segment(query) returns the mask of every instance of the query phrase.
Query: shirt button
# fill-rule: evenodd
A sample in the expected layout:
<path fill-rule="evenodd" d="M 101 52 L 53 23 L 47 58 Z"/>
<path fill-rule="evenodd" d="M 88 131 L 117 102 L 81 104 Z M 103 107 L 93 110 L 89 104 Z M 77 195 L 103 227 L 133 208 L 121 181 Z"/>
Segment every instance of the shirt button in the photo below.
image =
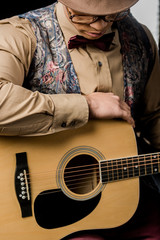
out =
<path fill-rule="evenodd" d="M 67 126 L 66 122 L 62 122 L 61 127 L 65 128 Z"/>
<path fill-rule="evenodd" d="M 102 67 L 102 62 L 100 61 L 98 61 L 98 66 L 101 67 Z"/>

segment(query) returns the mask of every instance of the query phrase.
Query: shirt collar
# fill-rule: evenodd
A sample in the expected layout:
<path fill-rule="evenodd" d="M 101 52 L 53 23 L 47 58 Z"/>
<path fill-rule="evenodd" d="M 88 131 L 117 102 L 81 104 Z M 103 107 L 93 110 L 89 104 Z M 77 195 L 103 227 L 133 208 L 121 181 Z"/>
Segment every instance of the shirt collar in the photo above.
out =
<path fill-rule="evenodd" d="M 79 34 L 78 30 L 74 27 L 74 26 L 68 19 L 65 14 L 64 10 L 64 6 L 59 1 L 57 4 L 56 12 L 58 21 L 64 36 L 66 43 L 68 43 L 69 39 L 74 36 Z"/>

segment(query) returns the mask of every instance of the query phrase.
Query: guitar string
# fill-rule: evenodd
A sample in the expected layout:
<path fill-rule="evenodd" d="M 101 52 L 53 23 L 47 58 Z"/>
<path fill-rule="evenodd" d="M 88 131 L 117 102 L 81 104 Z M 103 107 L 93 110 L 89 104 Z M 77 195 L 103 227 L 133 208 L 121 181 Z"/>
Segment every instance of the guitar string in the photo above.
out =
<path fill-rule="evenodd" d="M 49 191 L 48 193 L 46 189 L 46 192 L 44 189 L 44 192 L 40 192 L 39 195 L 44 195 L 55 194 L 59 192 L 62 192 L 62 189 L 58 188 L 56 189 L 49 190 Z M 76 186 L 76 187 L 69 188 L 70 191 L 81 189 L 82 189 L 83 186 L 82 185 L 79 187 Z M 79 195 L 80 195 L 80 197 L 84 195 L 85 194 L 87 193 L 78 193 L 74 192 Z M 126 179 L 121 179 L 119 180 L 120 179 L 114 181 L 115 182 L 122 181 Z M 132 179 L 137 177 L 139 176 L 134 176 L 132 177 L 129 178 Z M 144 175 L 146 174 L 142 175 L 140 176 L 146 176 Z M 109 183 L 113 181 L 111 181 L 107 182 Z M 86 181 L 85 184 L 84 186 L 86 186 Z M 99 183 L 98 183 L 96 187 L 97 187 Z M 104 190 L 102 188 L 102 190 L 100 192 Z M 92 191 L 95 189 L 90 190 Z M 96 193 L 99 194 L 99 192 Z M 87 196 L 86 199 L 88 199 Z M 91 192 L 86 192 L 89 193 Z M 93 179 L 92 177 L 91 179 Z"/>
<path fill-rule="evenodd" d="M 159 153 L 155 153 L 153 154 L 149 154 L 136 156 L 123 158 L 105 160 L 100 160 L 100 162 L 110 163 L 117 162 L 117 161 L 121 163 L 118 165 L 124 165 L 125 162 L 125 165 L 130 165 L 132 164 L 131 168 L 135 167 L 134 166 L 133 164 L 135 163 L 138 167 L 145 166 L 149 165 L 148 162 L 150 163 L 151 161 L 156 160 L 158 164 L 159 162 Z M 81 171 L 80 168 L 91 167 L 91 166 L 95 166 L 99 165 L 97 162 L 96 164 L 82 165 L 80 166 L 66 167 L 65 170 L 78 169 L 77 171 Z M 61 169 L 57 171 L 56 168 L 55 170 L 51 170 L 46 172 L 34 172 L 33 171 L 32 176 L 37 175 L 39 175 L 51 173 L 58 172 L 58 173 L 62 171 Z M 148 157 L 153 157 L 156 156 L 156 159 L 151 158 L 149 159 L 145 159 Z M 131 160 L 132 162 L 133 163 L 129 163 L 126 161 Z M 75 172 L 76 171 L 75 170 L 71 172 L 70 173 Z M 151 164 L 156 164 L 156 162 L 155 162 Z M 27 175 L 30 175 L 30 173 L 27 173 Z M 136 160 L 137 160 L 137 162 L 133 162 Z M 142 163 L 143 165 L 140 164 Z M 110 165 L 109 167 L 111 167 Z M 144 161 L 141 161 L 142 160 Z"/>
<path fill-rule="evenodd" d="M 71 188 L 68 189 L 71 191 L 75 190 L 77 191 L 78 189 L 82 189 L 83 187 L 82 183 L 83 185 L 84 184 L 85 187 L 87 182 L 88 183 L 89 178 L 87 181 L 84 178 L 83 179 L 84 180 L 86 181 L 84 182 L 82 182 L 82 181 L 82 178 L 80 184 L 79 182 L 80 186 L 78 187 L 76 182 L 76 187 L 75 184 L 69 185 L 66 186 Z M 44 193 L 46 192 L 41 192 L 38 194 L 42 195 L 45 194 L 49 194 L 59 192 L 61 192 L 61 189 L 53 189 L 48 193 L 49 192 Z M 108 183 L 110 182 L 123 180 L 126 178 L 120 178 L 122 179 L 117 179 L 112 181 L 108 181 Z M 95 188 L 97 187 L 100 181 L 100 178 L 98 182 L 97 180 L 97 184 Z M 93 178 L 91 175 L 90 179 L 93 180 Z M 137 177 L 135 176 L 131 177 L 129 178 L 132 178 Z M 43 180 L 43 184 L 44 186 L 44 182 Z M 45 184 L 45 188 L 47 187 Z M 73 185 L 74 187 L 71 186 Z M 142 174 L 141 176 L 143 176 Z M 43 191 L 45 191 L 44 189 Z M 82 195 L 81 193 L 80 195 Z M 95 175 L 95 172 L 94 173 Z M 144 175 L 145 177 L 145 174 Z M 93 189 L 92 190 L 93 192 Z"/>
<path fill-rule="evenodd" d="M 75 190 L 78 191 L 76 190 L 80 189 L 84 188 L 82 187 L 87 185 L 85 184 L 89 182 L 88 181 L 77 183 L 81 185 L 78 187 L 76 182 L 76 186 L 74 187 L 73 188 L 71 184 L 68 186 L 68 185 L 66 186 L 71 188 L 68 189 L 71 191 Z M 50 190 L 49 191 L 48 193 L 47 191 L 39 193 L 39 195 L 46 195 L 55 193 L 62 192 L 62 189 L 57 189 L 59 188 Z M 123 179 L 119 179 L 113 181 L 115 182 L 122 181 L 126 179 L 124 178 Z M 82 196 L 83 194 L 87 194 L 85 193 L 81 193 L 73 192 L 75 193 Z M 98 182 L 97 180 L 97 184 L 95 188 L 96 190 L 96 188 L 99 184 L 100 180 L 100 178 Z M 137 177 L 139 176 L 134 176 L 130 177 L 130 179 L 132 179 Z M 91 177 L 86 179 L 90 180 L 89 179 L 93 180 L 93 178 Z M 107 183 L 114 182 L 112 181 L 108 181 Z M 146 176 L 144 175 L 146 174 L 142 175 L 140 176 Z M 94 189 L 91 189 L 92 192 Z M 84 184 L 83 186 L 82 183 Z M 91 192 L 86 192 L 89 193 Z"/>
<path fill-rule="evenodd" d="M 121 163 L 120 162 L 121 166 L 124 161 L 126 165 L 129 165 L 125 162 L 128 160 L 130 160 L 134 161 L 135 159 L 139 161 L 137 163 L 136 161 L 136 165 L 137 167 L 141 166 L 139 163 L 141 162 L 138 160 L 143 159 L 144 161 L 144 158 L 151 156 L 156 156 L 156 161 L 158 158 L 158 162 L 151 163 L 151 159 L 147 159 L 149 160 L 145 161 L 145 165 L 143 160 L 142 164 L 143 162 L 143 166 L 147 166 L 146 162 L 148 161 L 150 163 L 147 165 L 154 165 L 158 163 L 159 163 L 159 153 L 153 153 L 155 154 L 150 154 L 135 156 L 127 158 L 114 159 L 110 161 L 103 160 L 107 162 L 105 163 L 110 163 L 114 161 L 117 163 L 117 161 L 120 161 Z M 83 170 L 85 169 L 81 170 L 79 168 L 86 168 L 87 165 L 83 166 L 78 166 L 70 168 L 71 169 L 77 169 L 78 167 L 78 171 L 74 171 L 74 172 L 78 172 L 78 176 L 77 174 L 76 177 L 79 177 L 83 175 L 86 175 L 86 173 L 84 174 L 79 174 L 80 171 L 85 171 Z M 118 171 L 119 171 L 123 169 L 124 171 L 124 167 L 119 167 L 121 168 L 116 168 L 117 172 L 117 176 L 119 175 Z M 110 175 L 113 170 L 110 169 L 104 172 L 107 173 L 108 173 L 109 171 Z M 129 166 L 128 168 L 127 166 L 126 172 L 130 170 Z M 112 165 L 108 166 L 111 168 L 114 166 Z M 135 166 L 131 166 L 131 168 L 132 170 Z M 44 178 L 40 181 L 43 181 L 43 185 L 44 183 Z M 30 184 L 34 182 L 29 180 Z M 48 174 L 49 173 L 44 173 L 48 175 L 46 176 L 49 177 Z M 91 165 L 88 165 L 88 167 L 91 167 Z M 92 167 L 92 173 L 94 169 Z M 124 175 L 124 173 L 121 173 L 121 175 Z M 81 185 L 82 183 L 82 177 L 81 179 Z M 52 173 L 53 174 L 53 171 L 49 171 Z M 90 175 L 87 172 L 88 176 Z M 75 175 L 71 176 L 74 177 L 75 177 Z M 98 173 L 99 175 L 99 171 L 98 169 Z M 73 180 L 69 180 L 70 182 Z M 65 181 L 66 183 L 67 184 L 67 181 Z M 66 186 L 70 187 L 69 186 L 69 185 Z M 66 169 L 68 170 L 67 167 Z M 89 170 L 88 168 L 87 171 Z M 53 175 L 52 177 L 53 180 Z M 119 176 L 118 179 L 119 181 Z M 133 165 L 133 161 L 132 164 Z M 98 165 L 97 163 L 96 165 Z M 139 164 L 138 166 L 137 165 L 138 164 Z M 60 169 L 59 171 L 61 171 Z M 67 178 L 66 176 L 65 178 Z M 30 179 L 29 177 L 28 179 Z M 103 170 L 102 171 L 103 173 Z M 96 175 L 96 172 L 95 173 Z M 110 176 L 111 178 L 111 175 Z M 92 180 L 92 177 L 91 178 Z M 125 177 L 124 178 L 125 180 Z M 75 179 L 74 180 L 75 182 Z"/>
<path fill-rule="evenodd" d="M 91 168 L 92 172 L 91 173 L 87 173 L 88 178 L 87 176 L 86 178 L 86 173 L 70 176 L 74 179 L 66 180 L 65 181 L 66 185 L 67 183 L 67 187 L 69 187 L 73 185 L 71 182 L 79 181 L 77 180 L 79 179 L 75 179 L 75 177 L 79 178 L 81 180 L 79 184 L 86 183 L 87 183 L 89 179 L 93 179 L 93 173 L 99 175 L 99 169 L 96 173 L 96 171 L 93 172 L 93 170 L 98 170 L 94 168 L 95 169 Z M 138 177 L 139 175 L 138 176 L 133 173 L 133 176 L 129 176 L 130 173 L 126 171 L 127 172 L 124 172 L 118 173 L 118 170 L 122 170 L 122 168 L 120 168 L 115 170 L 117 170 L 117 175 L 115 180 L 115 171 L 114 174 L 112 170 L 106 170 L 101 172 L 103 172 L 112 174 L 112 176 L 110 175 L 109 174 L 108 178 L 112 178 L 112 180 L 108 180 L 107 182 L 111 182 L 125 179 L 127 178 Z M 44 179 L 41 179 L 41 181 L 39 181 L 39 183 L 43 181 L 43 186 L 44 184 Z M 140 174 L 140 176 L 142 176 L 146 175 L 145 172 L 144 174 Z M 154 163 L 150 164 L 152 165 L 156 164 Z M 33 183 L 31 180 L 29 183 Z M 85 174 L 85 178 L 81 176 L 84 176 Z M 89 175 L 92 175 L 90 178 Z M 66 176 L 65 179 L 67 178 Z M 84 182 L 81 181 L 86 181 Z M 47 177 L 49 177 L 48 175 Z M 52 184 L 51 182 L 50 184 Z M 76 184 L 78 184 L 77 182 Z M 88 172 L 88 169 L 87 170 Z M 158 171 L 157 172 L 158 174 Z M 122 176 L 119 176 L 120 175 Z M 53 181 L 53 178 L 52 179 Z"/>
<path fill-rule="evenodd" d="M 112 164 L 108 167 L 112 167 L 113 166 L 113 162 L 115 163 L 116 161 L 116 165 L 120 165 L 124 165 L 125 162 L 125 166 L 127 165 L 131 165 L 131 168 L 135 167 L 134 165 L 135 163 L 138 167 L 145 166 L 149 165 L 151 162 L 153 163 L 151 164 L 156 164 L 156 162 L 153 162 L 151 161 L 156 160 L 158 164 L 159 162 L 159 156 L 154 154 L 156 157 L 155 159 L 146 159 L 144 160 L 144 157 L 140 157 L 136 159 L 137 161 L 138 162 L 133 162 L 135 161 L 135 157 L 124 158 L 120 159 L 103 160 L 101 162 L 107 163 L 106 164 L 110 163 Z M 79 169 L 78 172 L 83 170 L 83 168 L 100 165 L 97 163 L 95 164 L 83 165 L 79 166 L 75 166 L 67 168 L 66 166 L 65 170 L 69 170 L 74 169 L 74 170 L 75 171 L 70 172 L 70 173 L 74 172 L 78 171 L 75 169 Z M 52 170 L 45 172 L 40 172 L 32 173 L 32 176 L 36 175 L 40 175 L 45 174 L 57 172 L 59 173 L 64 170 L 59 169 L 61 170 Z M 129 163 L 126 161 L 130 160 L 130 162 Z M 144 161 L 141 161 L 142 158 Z M 80 170 L 81 167 L 82 170 Z M 26 174 L 29 175 L 29 173 Z M 142 162 L 142 166 L 141 164 Z M 118 161 L 118 164 L 117 163 Z"/>
<path fill-rule="evenodd" d="M 121 166 L 121 165 L 124 165 L 118 162 L 118 164 L 115 164 L 118 165 L 118 167 L 116 166 L 116 169 L 114 164 L 114 166 L 113 165 L 111 162 L 112 161 L 105 162 L 107 163 L 111 163 L 112 164 L 108 166 L 108 168 L 114 168 L 114 169 L 111 169 L 113 170 L 118 170 L 116 171 L 124 169 L 124 167 L 126 167 L 126 170 L 129 170 L 135 168 L 135 165 L 138 169 L 138 167 L 150 165 L 155 165 L 159 163 L 159 157 L 157 162 L 152 162 L 151 164 L 151 160 L 147 160 L 145 163 L 144 165 L 144 163 L 139 161 L 139 162 L 129 163 L 128 165 L 125 161 L 125 166 Z M 84 168 L 94 166 L 99 166 L 97 162 L 97 164 L 87 165 L 82 166 L 78 166 L 70 168 L 66 168 L 67 170 L 70 169 L 77 169 L 79 170 L 75 170 L 73 171 L 68 173 L 80 172 L 85 170 L 79 168 Z M 42 174 L 47 174 L 48 176 L 48 173 L 52 173 L 53 175 L 54 171 L 49 171 L 42 173 L 43 172 L 39 173 L 36 173 L 36 175 L 38 175 L 42 176 Z M 62 170 L 61 169 L 57 172 L 59 173 L 64 170 Z M 106 172 L 111 172 L 111 171 L 110 169 Z M 101 167 L 102 170 L 105 167 Z M 130 167 L 128 166 L 129 164 L 130 166 Z M 92 170 L 94 170 L 93 167 Z M 140 164 L 143 163 L 142 165 Z M 34 175 L 33 173 L 32 176 Z M 84 169 L 86 170 L 88 169 Z M 148 162 L 150 163 L 147 163 Z M 102 171 L 103 173 L 103 170 Z"/>

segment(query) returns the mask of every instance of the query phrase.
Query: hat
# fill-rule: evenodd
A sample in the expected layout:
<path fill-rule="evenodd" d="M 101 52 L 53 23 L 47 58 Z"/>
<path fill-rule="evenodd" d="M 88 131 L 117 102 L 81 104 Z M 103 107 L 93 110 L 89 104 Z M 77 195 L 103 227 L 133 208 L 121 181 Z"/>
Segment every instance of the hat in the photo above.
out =
<path fill-rule="evenodd" d="M 105 15 L 117 13 L 127 9 L 134 5 L 139 0 L 57 0 L 66 6 L 76 11 L 81 12 L 86 14 L 95 15 Z"/>

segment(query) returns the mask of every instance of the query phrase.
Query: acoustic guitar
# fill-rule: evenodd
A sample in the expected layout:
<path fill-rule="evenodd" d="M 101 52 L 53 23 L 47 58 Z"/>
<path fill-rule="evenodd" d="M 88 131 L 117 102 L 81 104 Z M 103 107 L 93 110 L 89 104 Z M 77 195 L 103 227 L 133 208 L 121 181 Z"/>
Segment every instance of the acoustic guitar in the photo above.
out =
<path fill-rule="evenodd" d="M 126 122 L 117 120 L 109 121 L 105 121 L 101 120 L 97 121 L 93 120 L 81 128 L 61 132 L 51 135 L 36 137 L 0 137 L 0 167 L 1 171 L 0 178 L 0 239 L 5 240 L 27 240 L 31 239 L 38 240 L 59 240 L 73 233 L 84 230 L 112 228 L 119 226 L 127 222 L 133 215 L 137 208 L 139 200 L 139 177 L 160 172 L 159 153 L 143 155 L 137 155 L 137 147 L 134 132 L 131 126 Z"/>

